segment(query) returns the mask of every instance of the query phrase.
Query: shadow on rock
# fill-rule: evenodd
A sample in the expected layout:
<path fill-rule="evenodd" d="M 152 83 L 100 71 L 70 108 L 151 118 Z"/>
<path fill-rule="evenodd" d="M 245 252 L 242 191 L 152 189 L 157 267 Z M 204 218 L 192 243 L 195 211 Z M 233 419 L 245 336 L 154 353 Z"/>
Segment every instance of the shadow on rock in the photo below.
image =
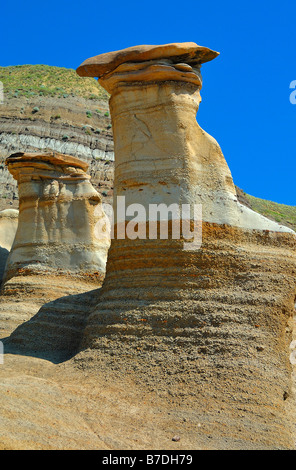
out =
<path fill-rule="evenodd" d="M 85 293 L 61 297 L 42 306 L 36 315 L 28 321 L 17 327 L 11 335 L 2 340 L 5 354 L 25 355 L 48 360 L 54 363 L 59 363 L 70 359 L 77 352 L 88 317 L 97 302 L 98 289 L 96 289 Z"/>

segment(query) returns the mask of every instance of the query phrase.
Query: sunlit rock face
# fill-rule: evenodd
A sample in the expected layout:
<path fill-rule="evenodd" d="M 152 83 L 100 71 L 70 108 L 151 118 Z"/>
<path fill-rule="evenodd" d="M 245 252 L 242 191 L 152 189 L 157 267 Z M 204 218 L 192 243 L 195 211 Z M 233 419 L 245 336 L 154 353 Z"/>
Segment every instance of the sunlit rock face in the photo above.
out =
<path fill-rule="evenodd" d="M 8 256 L 15 237 L 16 232 L 18 224 L 18 211 L 13 209 L 7 209 L 0 212 L 0 284 L 1 286 L 2 279 L 4 272 Z"/>
<path fill-rule="evenodd" d="M 108 247 L 110 243 L 108 237 L 97 239 L 95 233 L 95 225 L 104 215 L 102 208 L 100 196 L 90 183 L 90 178 L 86 172 L 88 165 L 76 158 L 70 156 L 54 153 L 37 154 L 25 153 L 17 153 L 7 158 L 6 163 L 9 171 L 17 181 L 20 201 L 18 227 L 13 246 L 10 253 L 6 268 L 5 281 L 19 274 L 53 273 L 57 274 L 86 275 L 98 273 L 99 277 L 104 277 Z"/>
<path fill-rule="evenodd" d="M 211 448 L 292 448 L 293 440 L 290 424 L 292 411 L 287 412 L 287 403 L 293 403 L 289 349 L 295 293 L 295 253 L 296 241 L 294 232 L 267 219 L 238 203 L 231 173 L 218 143 L 200 127 L 196 121 L 202 83 L 200 71 L 202 63 L 214 59 L 218 53 L 192 43 L 158 46 L 140 46 L 100 55 L 87 60 L 77 69 L 78 75 L 98 77 L 100 84 L 111 94 L 110 105 L 114 138 L 115 164 L 114 198 L 115 218 L 115 235 L 109 251 L 105 281 L 99 295 L 97 307 L 90 313 L 81 346 L 81 360 L 99 358 L 100 368 L 119 368 L 149 388 L 169 393 L 175 403 L 186 403 L 195 409 L 196 424 L 211 428 Z M 133 208 L 132 204 L 142 205 L 147 215 L 152 204 L 199 206 L 202 210 L 202 243 L 197 245 L 184 242 L 184 237 L 151 238 L 147 232 L 138 237 L 116 237 L 119 221 L 127 230 L 134 214 L 128 210 L 115 217 L 123 196 L 126 208 Z M 176 219 L 172 212 L 169 216 L 170 235 Z"/>

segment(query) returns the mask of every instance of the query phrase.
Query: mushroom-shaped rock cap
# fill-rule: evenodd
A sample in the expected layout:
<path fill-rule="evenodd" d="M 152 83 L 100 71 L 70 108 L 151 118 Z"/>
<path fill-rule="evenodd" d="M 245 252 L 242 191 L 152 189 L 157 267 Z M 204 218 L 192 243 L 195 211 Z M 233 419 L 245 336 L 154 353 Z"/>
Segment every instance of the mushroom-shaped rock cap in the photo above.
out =
<path fill-rule="evenodd" d="M 68 155 L 62 154 L 55 152 L 33 153 L 19 152 L 11 155 L 6 159 L 6 165 L 21 163 L 20 164 L 39 162 L 42 161 L 56 166 L 67 167 L 73 167 L 81 169 L 86 172 L 88 168 L 88 164 L 75 157 Z"/>
<path fill-rule="evenodd" d="M 170 59 L 174 63 L 184 62 L 193 66 L 207 62 L 217 57 L 219 53 L 208 48 L 196 44 L 192 42 L 186 42 L 184 43 L 174 43 L 162 45 L 142 45 L 131 47 L 121 50 L 102 54 L 88 59 L 79 66 L 76 71 L 79 76 L 97 77 L 99 78 L 115 69 L 120 65 L 126 62 L 138 62 L 161 59 Z"/>

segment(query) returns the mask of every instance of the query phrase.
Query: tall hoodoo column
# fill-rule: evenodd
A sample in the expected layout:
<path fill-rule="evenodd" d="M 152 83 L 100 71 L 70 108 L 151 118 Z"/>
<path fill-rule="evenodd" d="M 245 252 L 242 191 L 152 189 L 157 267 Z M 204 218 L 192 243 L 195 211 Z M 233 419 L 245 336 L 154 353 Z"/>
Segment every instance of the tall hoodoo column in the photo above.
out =
<path fill-rule="evenodd" d="M 109 251 L 106 276 L 95 311 L 90 314 L 81 347 L 85 356 L 100 357 L 100 366 L 116 367 L 134 375 L 149 388 L 157 384 L 162 389 L 170 389 L 177 401 L 189 397 L 196 410 L 196 419 L 212 437 L 211 445 L 215 448 L 226 446 L 264 448 L 289 448 L 293 445 L 286 405 L 291 397 L 291 372 L 289 360 L 289 344 L 291 340 L 291 318 L 294 306 L 295 288 L 295 233 L 269 220 L 239 204 L 230 171 L 218 143 L 196 124 L 196 115 L 200 102 L 201 76 L 200 65 L 215 58 L 219 54 L 194 42 L 159 46 L 138 46 L 97 56 L 87 60 L 76 70 L 79 75 L 98 77 L 100 83 L 111 95 L 110 102 L 115 148 L 115 171 L 114 194 L 115 219 L 120 196 L 125 196 L 125 225 L 132 219 L 132 204 L 141 204 L 148 214 L 151 204 L 202 205 L 202 246 L 186 250 L 183 239 L 116 238 L 116 232 Z"/>
<path fill-rule="evenodd" d="M 6 165 L 18 183 L 19 199 L 19 219 L 17 233 L 6 265 L 5 281 L 20 274 L 68 274 L 81 276 L 97 273 L 101 281 L 104 277 L 107 254 L 110 241 L 107 237 L 96 238 L 95 225 L 104 215 L 101 203 L 101 197 L 90 183 L 90 177 L 86 172 L 88 165 L 77 158 L 56 153 L 42 153 L 38 154 L 24 153 L 16 153 L 7 158 Z"/>

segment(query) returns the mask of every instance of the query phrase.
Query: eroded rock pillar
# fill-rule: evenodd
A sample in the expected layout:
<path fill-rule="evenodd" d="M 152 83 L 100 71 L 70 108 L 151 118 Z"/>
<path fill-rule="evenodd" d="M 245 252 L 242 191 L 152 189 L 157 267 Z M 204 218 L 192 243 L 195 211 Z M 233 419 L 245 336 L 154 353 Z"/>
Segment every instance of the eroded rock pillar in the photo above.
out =
<path fill-rule="evenodd" d="M 90 177 L 86 172 L 88 165 L 76 158 L 56 153 L 33 154 L 27 153 L 17 153 L 7 158 L 6 165 L 18 183 L 19 199 L 19 220 L 15 240 L 6 266 L 5 281 L 20 274 L 69 274 L 73 276 L 85 276 L 97 274 L 99 282 L 104 278 L 109 239 L 103 237 L 97 238 L 95 232 L 96 223 L 104 216 L 101 204 L 101 198 L 90 182 Z"/>
<path fill-rule="evenodd" d="M 116 210 L 119 196 L 124 196 L 126 207 L 139 203 L 148 211 L 150 204 L 202 204 L 202 245 L 197 249 L 184 249 L 184 239 L 113 238 L 109 252 L 106 276 L 97 306 L 89 317 L 81 348 L 81 358 L 100 358 L 100 368 L 119 370 L 131 376 L 140 385 L 149 390 L 167 391 L 169 399 L 180 407 L 185 403 L 192 411 L 191 419 L 203 429 L 195 445 L 208 448 L 291 448 L 293 444 L 289 417 L 286 411 L 286 400 L 292 400 L 289 349 L 295 292 L 295 233 L 263 217 L 238 203 L 232 176 L 218 143 L 196 123 L 202 82 L 200 71 L 201 64 L 216 57 L 218 53 L 191 43 L 160 46 L 140 46 L 97 56 L 85 61 L 77 70 L 79 75 L 99 77 L 99 82 L 111 95 L 110 101 L 115 151 L 114 205 Z M 132 218 L 126 212 L 124 219 L 126 225 Z"/>

